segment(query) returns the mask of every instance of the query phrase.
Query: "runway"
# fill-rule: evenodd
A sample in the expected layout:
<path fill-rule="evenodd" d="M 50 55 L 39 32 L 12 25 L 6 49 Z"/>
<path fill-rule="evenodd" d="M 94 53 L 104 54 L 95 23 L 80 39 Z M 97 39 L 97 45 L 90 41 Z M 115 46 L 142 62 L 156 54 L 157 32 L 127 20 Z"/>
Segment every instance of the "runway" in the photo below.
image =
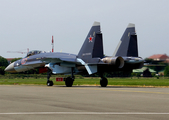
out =
<path fill-rule="evenodd" d="M 140 88 L 118 87 L 110 87 L 102 88 L 97 86 L 93 87 L 88 86 L 75 86 L 70 88 L 62 86 L 56 86 L 50 87 L 44 86 L 10 85 L 0 85 L 0 120 L 31 120 L 29 119 L 38 120 L 51 120 L 55 119 L 64 120 L 70 119 L 68 120 L 104 120 L 102 119 L 110 120 L 114 119 L 119 120 L 142 120 L 142 119 L 146 120 L 150 120 L 169 119 L 169 88 Z"/>

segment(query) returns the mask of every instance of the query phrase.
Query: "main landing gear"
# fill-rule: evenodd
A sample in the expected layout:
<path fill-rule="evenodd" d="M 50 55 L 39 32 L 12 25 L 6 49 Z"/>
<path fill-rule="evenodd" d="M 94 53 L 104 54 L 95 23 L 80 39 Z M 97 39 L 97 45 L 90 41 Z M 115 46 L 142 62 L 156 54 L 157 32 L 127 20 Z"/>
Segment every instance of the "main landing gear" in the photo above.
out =
<path fill-rule="evenodd" d="M 72 87 L 74 80 L 74 78 L 68 77 L 67 77 L 65 81 L 66 88 L 67 87 Z"/>
<path fill-rule="evenodd" d="M 65 83 L 66 87 L 72 87 L 73 83 L 75 78 L 73 74 L 74 72 L 74 68 L 71 68 L 71 77 L 67 77 L 65 80 Z M 106 87 L 108 85 L 108 81 L 107 78 L 103 77 L 103 75 L 101 75 L 100 83 L 101 87 Z M 53 86 L 53 81 L 49 80 L 51 76 L 52 71 L 48 68 L 48 70 L 47 75 L 48 73 L 47 78 L 47 86 Z"/>
<path fill-rule="evenodd" d="M 66 87 L 72 87 L 73 83 L 75 78 L 73 74 L 74 70 L 74 68 L 71 68 L 71 77 L 67 77 L 65 80 L 65 83 Z M 48 70 L 47 75 L 48 73 L 47 78 L 47 86 L 53 86 L 53 81 L 49 80 L 51 76 L 52 71 L 51 70 L 49 67 Z"/>
<path fill-rule="evenodd" d="M 108 82 L 107 78 L 103 77 L 101 77 L 100 82 L 101 87 L 106 87 L 108 83 Z"/>
<path fill-rule="evenodd" d="M 108 85 L 108 81 L 107 78 L 103 77 L 103 74 L 105 73 L 100 73 L 100 78 L 101 76 L 100 83 L 101 87 L 106 87 Z"/>
<path fill-rule="evenodd" d="M 47 78 L 47 86 L 53 86 L 53 81 L 51 81 L 49 80 L 51 76 L 52 71 L 48 68 L 48 70 L 47 75 L 48 73 Z"/>
<path fill-rule="evenodd" d="M 72 87 L 73 83 L 75 78 L 73 74 L 74 70 L 74 68 L 71 68 L 71 77 L 67 77 L 65 81 L 66 88 L 67 87 Z"/>

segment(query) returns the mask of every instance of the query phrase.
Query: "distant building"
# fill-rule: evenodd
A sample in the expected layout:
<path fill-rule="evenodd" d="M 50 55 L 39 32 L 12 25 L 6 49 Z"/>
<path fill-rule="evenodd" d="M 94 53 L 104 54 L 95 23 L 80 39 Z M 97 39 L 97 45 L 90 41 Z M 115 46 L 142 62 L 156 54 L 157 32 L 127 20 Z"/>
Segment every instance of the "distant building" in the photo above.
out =
<path fill-rule="evenodd" d="M 155 70 L 157 73 L 157 74 L 162 75 L 164 75 L 164 70 L 167 64 L 169 64 L 169 56 L 165 54 L 156 54 L 151 56 L 147 58 L 150 59 L 154 60 L 149 62 L 151 63 L 144 65 L 150 68 Z"/>
<path fill-rule="evenodd" d="M 16 58 L 6 58 L 9 64 L 10 63 L 11 63 L 12 60 Z"/>
<path fill-rule="evenodd" d="M 165 54 L 156 54 L 151 56 L 150 55 L 149 59 L 152 59 L 156 61 L 167 61 L 165 62 L 169 63 L 169 56 L 168 56 Z"/>

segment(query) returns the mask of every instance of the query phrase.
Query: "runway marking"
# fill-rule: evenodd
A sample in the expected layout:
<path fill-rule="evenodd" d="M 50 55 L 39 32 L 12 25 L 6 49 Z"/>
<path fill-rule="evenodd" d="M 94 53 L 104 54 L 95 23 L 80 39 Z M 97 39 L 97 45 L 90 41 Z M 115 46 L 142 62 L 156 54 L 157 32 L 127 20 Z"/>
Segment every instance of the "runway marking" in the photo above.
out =
<path fill-rule="evenodd" d="M 0 113 L 0 115 L 53 115 L 51 114 L 56 115 L 61 115 L 65 114 L 70 115 L 169 115 L 169 113 L 164 113 L 148 112 L 16 112 L 14 113 Z"/>
<path fill-rule="evenodd" d="M 108 88 L 103 89 L 101 88 L 102 89 L 96 88 L 98 89 L 94 88 L 88 88 L 88 90 L 98 90 L 109 91 L 113 91 L 126 92 L 130 92 L 143 93 L 147 93 L 160 94 L 169 94 L 169 93 L 161 92 L 157 92 L 145 91 L 141 91 L 127 90 L 121 90 L 109 89 L 110 88 L 106 89 Z M 71 88 L 72 89 L 87 89 L 85 88 Z M 69 89 L 70 89 L 70 88 L 69 88 Z"/>

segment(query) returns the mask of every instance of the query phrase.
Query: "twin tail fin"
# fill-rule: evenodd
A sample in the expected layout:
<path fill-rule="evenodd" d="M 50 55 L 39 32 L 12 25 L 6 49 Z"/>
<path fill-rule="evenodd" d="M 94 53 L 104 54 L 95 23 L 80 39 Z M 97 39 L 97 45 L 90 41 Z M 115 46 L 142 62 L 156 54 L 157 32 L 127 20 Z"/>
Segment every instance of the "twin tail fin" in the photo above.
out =
<path fill-rule="evenodd" d="M 135 30 L 135 24 L 132 24 L 130 22 L 126 29 L 116 49 L 113 55 L 114 56 L 129 57 L 138 57 L 138 51 L 137 40 L 137 36 Z"/>
<path fill-rule="evenodd" d="M 100 28 L 100 23 L 98 22 L 94 22 L 94 23 L 89 32 L 80 50 L 78 54 L 78 58 L 81 58 L 83 61 L 88 62 L 93 58 L 103 58 L 103 47 L 102 34 Z"/>

